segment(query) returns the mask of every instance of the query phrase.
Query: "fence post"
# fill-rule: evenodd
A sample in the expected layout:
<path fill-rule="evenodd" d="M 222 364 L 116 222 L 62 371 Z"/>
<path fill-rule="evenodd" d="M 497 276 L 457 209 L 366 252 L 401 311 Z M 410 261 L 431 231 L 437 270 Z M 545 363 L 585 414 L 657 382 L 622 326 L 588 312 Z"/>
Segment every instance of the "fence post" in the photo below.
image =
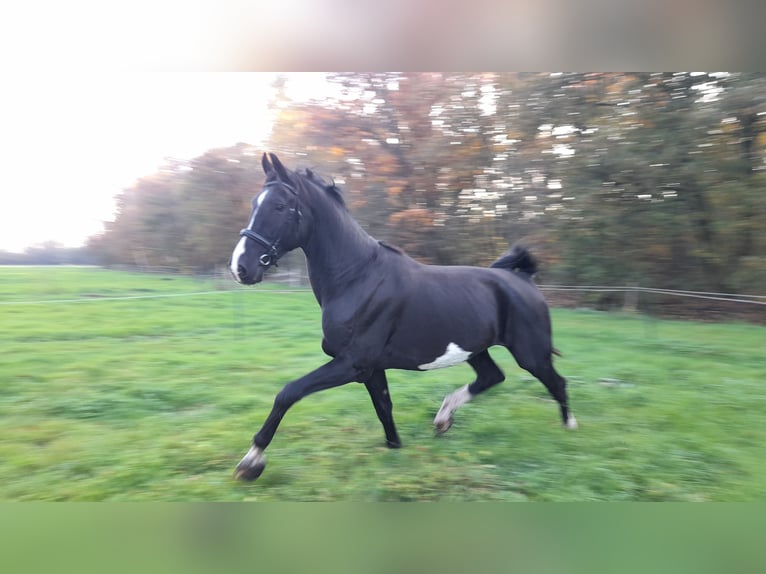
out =
<path fill-rule="evenodd" d="M 638 289 L 632 288 L 627 288 L 625 291 L 624 302 L 623 307 L 623 311 L 633 313 L 637 312 L 639 293 Z"/>

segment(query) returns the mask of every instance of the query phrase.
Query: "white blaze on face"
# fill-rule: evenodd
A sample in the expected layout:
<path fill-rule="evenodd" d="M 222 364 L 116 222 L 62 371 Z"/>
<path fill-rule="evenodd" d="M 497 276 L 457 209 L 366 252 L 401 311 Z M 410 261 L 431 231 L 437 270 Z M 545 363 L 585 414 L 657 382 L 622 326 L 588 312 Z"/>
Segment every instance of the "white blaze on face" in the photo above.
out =
<path fill-rule="evenodd" d="M 468 359 L 471 353 L 462 349 L 459 345 L 451 342 L 448 345 L 444 354 L 436 358 L 434 361 L 419 365 L 418 369 L 423 370 L 427 370 L 450 367 L 463 362 Z"/>
<path fill-rule="evenodd" d="M 238 282 L 240 279 L 238 270 L 240 258 L 245 254 L 247 237 L 241 237 L 232 254 L 230 266 L 231 271 Z M 256 206 L 247 225 L 246 229 L 252 230 L 256 215 L 261 205 L 265 199 L 269 191 L 267 188 L 258 197 L 256 201 Z"/>
<path fill-rule="evenodd" d="M 240 258 L 245 252 L 245 247 L 246 237 L 241 237 L 234 250 L 232 256 L 230 265 L 230 269 L 235 278 L 239 281 L 240 279 L 238 269 L 238 263 Z"/>

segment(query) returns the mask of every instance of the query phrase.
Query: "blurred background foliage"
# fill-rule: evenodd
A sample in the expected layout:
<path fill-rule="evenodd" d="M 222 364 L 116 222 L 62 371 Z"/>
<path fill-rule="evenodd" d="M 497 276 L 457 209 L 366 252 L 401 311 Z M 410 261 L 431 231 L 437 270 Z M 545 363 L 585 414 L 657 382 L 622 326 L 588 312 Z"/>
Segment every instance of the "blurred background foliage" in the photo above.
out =
<path fill-rule="evenodd" d="M 415 258 L 427 263 L 487 265 L 516 241 L 528 243 L 541 260 L 546 283 L 621 285 L 747 293 L 760 291 L 766 280 L 766 80 L 764 74 L 692 73 L 333 73 L 326 76 L 335 89 L 320 100 L 292 100 L 285 77 L 276 81 L 270 113 L 275 119 L 266 150 L 278 153 L 288 167 L 312 167 L 342 188 L 352 213 L 373 236 L 399 245 Z M 205 272 L 224 267 L 264 176 L 259 165 L 262 149 L 243 143 L 224 149 L 215 149 L 191 160 L 170 160 L 156 173 L 147 175 L 121 194 L 116 218 L 87 247 L 100 264 L 168 268 L 184 272 Z"/>

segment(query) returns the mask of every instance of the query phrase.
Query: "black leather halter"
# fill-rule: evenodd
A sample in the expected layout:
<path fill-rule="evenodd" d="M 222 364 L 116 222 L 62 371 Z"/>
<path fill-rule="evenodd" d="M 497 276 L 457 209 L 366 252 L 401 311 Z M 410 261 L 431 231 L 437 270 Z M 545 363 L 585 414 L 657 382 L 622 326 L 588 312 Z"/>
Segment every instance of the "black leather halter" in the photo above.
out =
<path fill-rule="evenodd" d="M 264 267 L 277 266 L 277 262 L 280 256 L 278 251 L 280 244 L 280 238 L 271 241 L 258 233 L 247 228 L 240 230 L 240 236 L 249 238 L 260 244 L 266 248 L 267 252 L 263 254 L 259 257 L 259 264 Z M 296 207 L 289 209 L 290 214 L 293 215 L 300 221 L 301 211 Z M 279 182 L 279 184 L 286 188 L 294 194 L 297 194 L 293 186 L 284 182 Z M 285 221 L 285 225 L 290 221 L 290 217 Z"/>

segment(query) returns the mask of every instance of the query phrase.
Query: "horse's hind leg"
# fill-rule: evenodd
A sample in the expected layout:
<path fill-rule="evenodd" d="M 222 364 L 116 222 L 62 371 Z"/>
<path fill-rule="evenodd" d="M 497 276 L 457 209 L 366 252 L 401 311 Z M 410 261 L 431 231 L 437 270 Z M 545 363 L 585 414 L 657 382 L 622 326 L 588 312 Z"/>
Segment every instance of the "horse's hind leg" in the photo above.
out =
<path fill-rule="evenodd" d="M 514 352 L 514 355 L 519 365 L 541 381 L 559 405 L 562 420 L 565 427 L 573 430 L 579 428 L 575 418 L 571 413 L 568 406 L 568 397 L 566 387 L 566 379 L 559 374 L 555 369 L 552 363 L 552 358 L 549 354 L 545 359 L 529 363 L 521 359 Z"/>
<path fill-rule="evenodd" d="M 439 435 L 445 432 L 451 427 L 454 413 L 460 406 L 468 402 L 475 396 L 493 386 L 502 382 L 505 376 L 490 356 L 486 350 L 470 358 L 468 362 L 476 372 L 477 377 L 475 381 L 462 387 L 446 396 L 433 422 L 436 431 Z"/>
<path fill-rule="evenodd" d="M 391 448 L 399 448 L 401 445 L 395 426 L 392 413 L 392 403 L 388 389 L 386 376 L 384 370 L 376 370 L 365 384 L 373 403 L 374 407 L 379 419 L 383 426 L 386 438 L 387 446 Z"/>

